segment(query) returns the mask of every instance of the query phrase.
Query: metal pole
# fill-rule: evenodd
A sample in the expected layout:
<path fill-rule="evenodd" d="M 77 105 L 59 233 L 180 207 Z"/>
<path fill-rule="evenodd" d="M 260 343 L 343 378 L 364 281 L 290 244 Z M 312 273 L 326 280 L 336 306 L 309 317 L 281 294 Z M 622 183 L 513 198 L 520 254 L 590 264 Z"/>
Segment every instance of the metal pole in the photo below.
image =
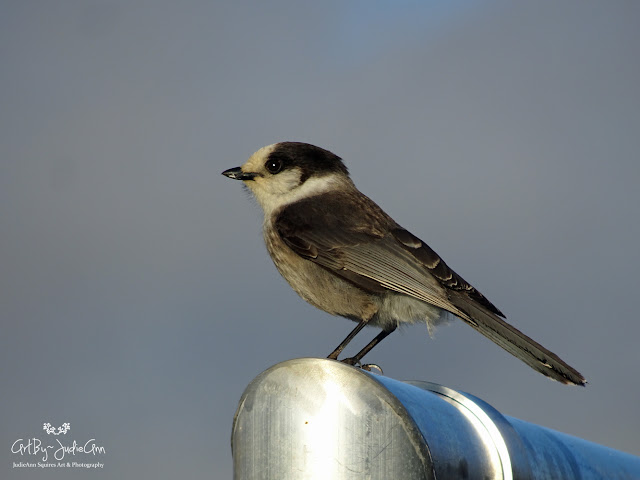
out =
<path fill-rule="evenodd" d="M 501 414 L 485 402 L 471 395 L 428 382 L 401 382 L 326 359 L 302 358 L 277 364 L 256 377 L 243 393 L 233 422 L 232 447 L 234 462 L 234 478 L 238 480 L 257 480 L 320 479 L 324 480 L 503 479 L 572 479 L 589 480 L 612 479 L 640 479 L 640 458 Z"/>

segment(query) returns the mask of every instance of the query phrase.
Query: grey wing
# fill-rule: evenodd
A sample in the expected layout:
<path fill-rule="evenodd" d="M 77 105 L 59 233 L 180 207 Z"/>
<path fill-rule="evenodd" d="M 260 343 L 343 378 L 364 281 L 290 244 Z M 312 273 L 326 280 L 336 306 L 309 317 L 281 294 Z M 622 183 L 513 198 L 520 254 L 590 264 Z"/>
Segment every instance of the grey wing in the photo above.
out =
<path fill-rule="evenodd" d="M 389 290 L 408 295 L 453 313 L 488 338 L 541 373 L 564 383 L 585 384 L 583 376 L 551 352 L 503 320 L 504 315 L 478 291 L 450 268 L 428 245 L 398 225 L 372 201 L 364 196 L 345 195 L 343 199 L 333 194 L 313 201 L 299 202 L 284 209 L 276 220 L 275 226 L 285 243 L 300 256 L 316 263 L 366 290 L 372 291 Z"/>
<path fill-rule="evenodd" d="M 430 248 L 416 237 L 398 225 L 372 201 L 363 195 L 332 194 L 318 197 L 311 201 L 302 201 L 285 208 L 276 219 L 275 226 L 283 241 L 299 255 L 324 267 L 367 290 L 387 289 L 411 296 L 463 317 L 467 317 L 449 298 L 449 292 L 457 292 L 482 306 L 496 315 L 503 316 L 501 312 L 473 287 L 458 275 Z"/>
<path fill-rule="evenodd" d="M 374 203 L 363 195 L 335 194 L 316 197 L 313 201 L 302 201 L 285 208 L 276 219 L 275 226 L 283 241 L 299 255 L 324 267 L 367 291 L 378 291 L 390 290 L 409 295 L 446 310 L 451 310 L 452 306 L 447 300 L 446 289 L 425 267 L 420 260 L 397 241 L 392 232 L 398 225 Z"/>

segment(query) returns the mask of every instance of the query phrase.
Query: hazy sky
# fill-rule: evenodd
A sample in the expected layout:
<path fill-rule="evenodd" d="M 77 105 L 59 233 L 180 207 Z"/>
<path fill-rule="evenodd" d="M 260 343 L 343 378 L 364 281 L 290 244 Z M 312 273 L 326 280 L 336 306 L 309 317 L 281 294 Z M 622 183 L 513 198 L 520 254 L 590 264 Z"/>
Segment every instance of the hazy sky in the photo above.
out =
<path fill-rule="evenodd" d="M 548 380 L 458 321 L 437 330 L 434 340 L 421 325 L 393 334 L 368 356 L 394 378 L 432 381 L 477 395 L 504 413 L 640 456 L 638 287 L 640 218 L 640 3 L 627 1 L 448 2 L 380 1 L 271 2 L 4 0 L 0 17 L 0 319 L 0 478 L 34 478 L 32 469 L 12 469 L 12 462 L 31 459 L 10 453 L 16 438 L 46 437 L 41 424 L 70 422 L 77 442 L 93 438 L 106 449 L 104 471 L 76 472 L 75 478 L 231 478 L 230 436 L 233 414 L 244 388 L 260 371 L 289 358 L 327 355 L 355 324 L 317 310 L 300 300 L 277 274 L 262 245 L 260 211 L 236 183 L 219 175 L 222 170 L 240 165 L 260 146 L 284 140 L 307 141 L 343 156 L 358 187 L 431 247 L 505 313 L 509 321 L 577 368 L 591 383 L 585 388 L 567 387 Z M 41 478 L 71 478 L 66 471 L 49 469 Z M 376 333 L 368 329 L 354 344 L 354 352 Z"/>

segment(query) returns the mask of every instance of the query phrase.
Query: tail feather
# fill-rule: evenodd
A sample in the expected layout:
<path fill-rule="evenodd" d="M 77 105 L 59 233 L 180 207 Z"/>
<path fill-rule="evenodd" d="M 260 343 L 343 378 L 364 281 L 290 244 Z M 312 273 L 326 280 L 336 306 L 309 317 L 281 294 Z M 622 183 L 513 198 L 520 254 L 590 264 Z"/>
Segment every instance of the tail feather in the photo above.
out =
<path fill-rule="evenodd" d="M 587 383 L 585 379 L 580 373 L 557 356 L 515 328 L 493 313 L 487 310 L 462 293 L 456 292 L 450 296 L 450 300 L 458 311 L 454 313 L 476 330 L 516 357 L 523 361 L 532 368 L 546 376 L 565 384 L 573 384 L 583 386 Z"/>

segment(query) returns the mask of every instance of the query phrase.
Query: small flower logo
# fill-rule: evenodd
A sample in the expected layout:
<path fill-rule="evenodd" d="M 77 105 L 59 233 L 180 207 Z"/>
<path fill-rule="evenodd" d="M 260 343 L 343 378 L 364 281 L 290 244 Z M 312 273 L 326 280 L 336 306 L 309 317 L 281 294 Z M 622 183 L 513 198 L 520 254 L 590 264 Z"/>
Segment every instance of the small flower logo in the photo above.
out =
<path fill-rule="evenodd" d="M 61 427 L 55 428 L 57 427 L 52 427 L 50 423 L 44 423 L 43 426 L 43 430 L 44 430 L 49 434 L 58 435 L 62 434 L 66 434 L 70 429 L 70 423 L 63 423 Z"/>

